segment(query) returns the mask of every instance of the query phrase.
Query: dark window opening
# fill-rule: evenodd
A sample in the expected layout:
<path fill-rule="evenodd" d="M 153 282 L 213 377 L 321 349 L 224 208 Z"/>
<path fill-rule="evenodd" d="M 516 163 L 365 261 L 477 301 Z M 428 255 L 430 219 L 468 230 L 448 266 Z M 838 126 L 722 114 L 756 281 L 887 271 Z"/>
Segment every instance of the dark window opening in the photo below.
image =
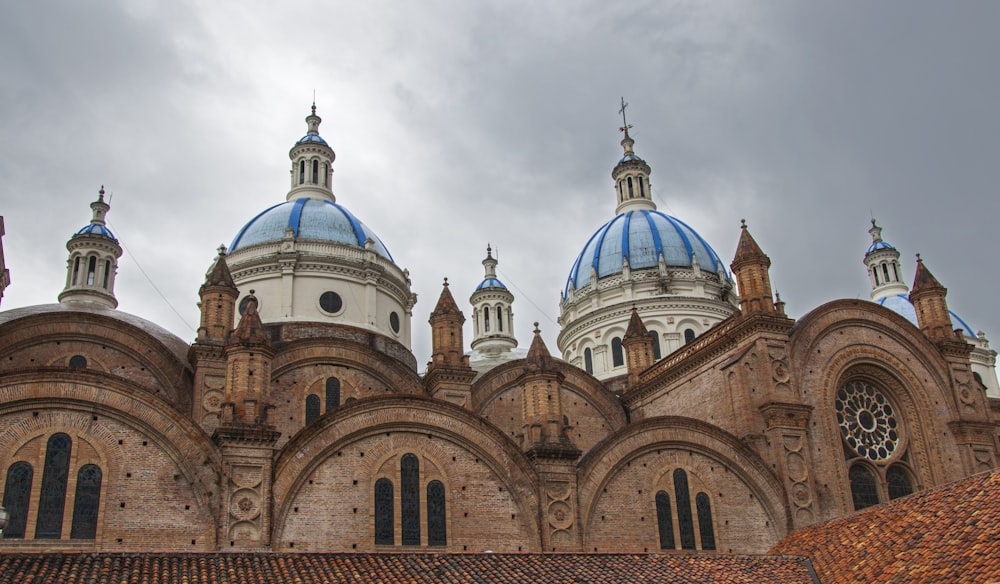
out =
<path fill-rule="evenodd" d="M 444 485 L 439 481 L 432 481 L 427 485 L 428 546 L 447 546 L 446 509 L 445 492 Z"/>
<path fill-rule="evenodd" d="M 322 293 L 319 300 L 320 302 L 320 306 L 326 313 L 337 313 L 343 308 L 343 302 L 341 297 L 337 293 L 330 291 Z"/>
<path fill-rule="evenodd" d="M 321 407 L 320 398 L 316 395 L 310 395 L 306 397 L 305 408 L 305 419 L 306 425 L 310 424 L 320 417 L 321 413 Z"/>
<path fill-rule="evenodd" d="M 662 357 L 660 344 L 659 340 L 659 336 L 656 331 L 649 331 L 649 334 L 652 340 L 652 346 L 653 356 L 654 360 L 658 360 Z"/>
<path fill-rule="evenodd" d="M 490 332 L 490 312 L 488 307 L 484 309 L 484 332 Z"/>
<path fill-rule="evenodd" d="M 660 546 L 660 550 L 671 550 L 676 548 L 671 511 L 670 499 L 668 493 L 662 490 L 656 493 L 655 499 Z"/>
<path fill-rule="evenodd" d="M 611 341 L 613 365 L 615 367 L 619 367 L 624 365 L 624 358 L 622 346 L 622 342 L 620 337 L 614 337 Z"/>
<path fill-rule="evenodd" d="M 51 435 L 47 443 L 43 472 L 35 536 L 36 539 L 60 539 L 65 506 L 72 441 L 70 437 L 62 432 Z"/>
<path fill-rule="evenodd" d="M 413 454 L 405 454 L 401 461 L 401 541 L 402 545 L 420 545 L 420 505 L 419 462 L 417 457 Z"/>
<path fill-rule="evenodd" d="M 333 377 L 326 379 L 326 411 L 328 412 L 337 408 L 340 404 L 340 391 L 341 385 L 339 379 Z"/>
<path fill-rule="evenodd" d="M 860 510 L 870 506 L 877 505 L 879 502 L 878 488 L 876 478 L 870 470 L 861 465 L 854 465 L 849 472 L 849 478 L 853 502 L 855 510 Z"/>
<path fill-rule="evenodd" d="M 634 196 L 633 183 L 632 177 L 627 177 L 628 193 L 630 199 L 635 197 Z"/>
<path fill-rule="evenodd" d="M 716 550 L 710 500 L 706 493 L 702 492 L 696 495 L 696 506 L 701 539 L 701 550 Z"/>
<path fill-rule="evenodd" d="M 592 352 L 590 348 L 586 348 L 584 351 L 584 355 L 585 371 L 589 374 L 593 375 L 593 361 Z"/>
<path fill-rule="evenodd" d="M 111 267 L 110 261 L 106 260 L 104 265 L 103 284 L 103 288 L 107 289 L 109 284 L 109 280 Z"/>
<path fill-rule="evenodd" d="M 685 344 L 691 343 L 696 338 L 696 334 L 694 330 L 689 328 L 684 331 Z"/>
<path fill-rule="evenodd" d="M 328 167 L 326 163 L 323 163 L 322 168 L 323 173 L 322 178 L 322 183 L 324 187 L 328 187 L 328 178 L 329 174 Z"/>
<path fill-rule="evenodd" d="M 69 368 L 80 369 L 85 369 L 87 366 L 87 360 L 84 356 L 80 355 L 75 355 L 70 358 L 69 363 Z"/>
<path fill-rule="evenodd" d="M 95 284 L 96 262 L 96 257 L 90 256 L 88 264 L 88 268 L 87 279 L 86 284 L 91 286 Z"/>
<path fill-rule="evenodd" d="M 696 549 L 694 526 L 690 502 L 688 483 L 686 472 L 682 469 L 678 469 L 673 472 L 674 490 L 676 499 L 681 545 L 681 549 Z"/>
<path fill-rule="evenodd" d="M 312 160 L 312 184 L 318 184 L 318 180 L 319 164 L 317 160 Z"/>
<path fill-rule="evenodd" d="M 886 480 L 888 489 L 889 499 L 894 499 L 914 493 L 914 487 L 910 475 L 905 468 L 898 465 L 893 465 L 888 468 L 886 474 Z"/>
<path fill-rule="evenodd" d="M 8 511 L 8 523 L 2 534 L 2 538 L 17 539 L 24 539 L 33 478 L 33 468 L 28 462 L 16 462 L 8 468 L 2 505 Z"/>
<path fill-rule="evenodd" d="M 878 286 L 879 284 L 879 277 L 878 273 L 877 266 L 873 266 L 872 270 L 874 278 L 875 285 Z"/>
<path fill-rule="evenodd" d="M 389 322 L 391 330 L 395 333 L 399 333 L 400 329 L 400 322 L 399 315 L 395 312 L 391 312 L 389 316 Z"/>
<path fill-rule="evenodd" d="M 393 524 L 394 508 L 394 491 L 392 482 L 386 478 L 382 478 L 375 482 L 375 545 L 394 545 L 394 528 Z"/>
<path fill-rule="evenodd" d="M 892 268 L 895 281 L 899 281 L 899 278 L 897 269 L 897 265 L 895 262 L 892 264 Z"/>
<path fill-rule="evenodd" d="M 639 177 L 638 180 L 640 197 L 645 199 L 644 181 L 642 177 Z"/>
<path fill-rule="evenodd" d="M 496 309 L 497 327 L 499 332 L 503 332 L 503 326 L 502 311 L 501 307 L 497 307 Z"/>
<path fill-rule="evenodd" d="M 299 184 L 303 184 L 305 181 L 305 161 L 300 159 L 299 170 Z"/>
<path fill-rule="evenodd" d="M 84 466 L 79 470 L 78 475 L 74 501 L 74 508 L 70 538 L 75 539 L 95 539 L 97 530 L 97 523 L 100 500 L 100 493 L 102 481 L 102 471 L 97 465 L 89 464 Z"/>
<path fill-rule="evenodd" d="M 73 273 L 71 285 L 75 285 L 79 283 L 78 279 L 80 266 L 80 257 L 76 257 L 74 263 Z"/>

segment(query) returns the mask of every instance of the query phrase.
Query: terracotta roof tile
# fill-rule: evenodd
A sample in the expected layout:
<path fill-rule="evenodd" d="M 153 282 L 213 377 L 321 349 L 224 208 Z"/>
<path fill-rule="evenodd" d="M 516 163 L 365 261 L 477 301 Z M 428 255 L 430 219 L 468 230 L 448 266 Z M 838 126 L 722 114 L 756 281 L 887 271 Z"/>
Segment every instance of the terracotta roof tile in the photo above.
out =
<path fill-rule="evenodd" d="M 446 554 L 424 553 L 374 554 L 283 554 L 279 553 L 131 554 L 0 554 L 0 584 L 52 584 L 115 583 L 184 584 L 207 583 L 251 584 L 280 582 L 308 584 L 321 582 L 438 583 L 565 582 L 605 584 L 651 582 L 664 583 L 755 583 L 814 582 L 805 558 L 784 556 L 609 554 Z"/>
<path fill-rule="evenodd" d="M 771 553 L 804 555 L 810 557 L 821 582 L 991 582 L 1000 581 L 1000 470 L 995 470 L 893 501 L 883 506 L 864 511 L 790 534 Z"/>

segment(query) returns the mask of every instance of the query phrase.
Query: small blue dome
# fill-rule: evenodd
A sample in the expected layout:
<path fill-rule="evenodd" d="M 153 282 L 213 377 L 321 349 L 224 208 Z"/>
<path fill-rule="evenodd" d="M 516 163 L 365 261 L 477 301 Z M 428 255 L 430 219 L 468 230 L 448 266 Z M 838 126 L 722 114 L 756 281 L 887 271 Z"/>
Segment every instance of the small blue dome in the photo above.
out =
<path fill-rule="evenodd" d="M 718 255 L 701 236 L 680 220 L 655 210 L 637 210 L 620 214 L 597 230 L 589 240 L 573 265 L 564 290 L 564 295 L 572 288 L 577 289 L 589 283 L 592 268 L 599 278 L 623 272 L 623 260 L 628 260 L 631 270 L 656 267 L 661 253 L 667 266 L 691 268 L 692 252 L 703 270 L 723 273 L 727 281 L 731 282 L 730 277 Z"/>
<path fill-rule="evenodd" d="M 919 326 L 917 320 L 915 310 L 907 295 L 901 294 L 896 294 L 898 295 L 881 298 L 875 302 L 893 311 L 909 320 L 915 326 Z M 953 328 L 961 329 L 964 335 L 971 337 L 977 337 L 972 328 L 960 317 L 952 311 L 949 311 L 951 317 Z"/>
<path fill-rule="evenodd" d="M 94 235 L 107 237 L 116 242 L 118 241 L 111 231 L 106 226 L 92 223 L 85 226 L 76 232 L 74 233 L 74 237 L 81 235 Z"/>
<path fill-rule="evenodd" d="M 317 134 L 307 134 L 297 141 L 296 144 L 313 143 L 319 143 L 324 145 L 328 145 L 326 141 L 322 137 Z"/>
<path fill-rule="evenodd" d="M 327 241 L 362 247 L 368 238 L 374 240 L 374 251 L 390 261 L 394 260 L 378 236 L 345 208 L 331 201 L 305 198 L 301 198 L 273 206 L 265 210 L 249 221 L 237 234 L 230 247 L 230 252 L 257 244 L 282 241 L 286 228 L 291 228 L 295 237 L 299 239 Z"/>
<path fill-rule="evenodd" d="M 619 164 L 622 163 L 632 161 L 645 162 L 643 159 L 633 153 L 624 155 L 619 162 Z"/>
<path fill-rule="evenodd" d="M 866 252 L 866 256 L 867 255 L 874 252 L 879 250 L 886 249 L 895 250 L 896 248 L 887 242 L 881 240 L 872 243 Z"/>
<path fill-rule="evenodd" d="M 498 288 L 506 290 L 506 286 L 498 279 L 494 278 L 486 278 L 476 287 L 476 291 L 488 288 Z"/>

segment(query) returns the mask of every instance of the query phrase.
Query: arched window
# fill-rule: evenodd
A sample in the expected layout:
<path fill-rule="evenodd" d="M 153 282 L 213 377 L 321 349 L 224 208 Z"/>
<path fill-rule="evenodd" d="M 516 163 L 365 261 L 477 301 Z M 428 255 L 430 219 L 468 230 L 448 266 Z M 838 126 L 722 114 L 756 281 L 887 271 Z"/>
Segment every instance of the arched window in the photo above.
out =
<path fill-rule="evenodd" d="M 893 261 L 892 266 L 892 267 L 894 278 L 895 281 L 899 281 L 898 271 L 897 268 L 897 264 Z"/>
<path fill-rule="evenodd" d="M 629 198 L 634 198 L 633 182 L 632 177 L 627 177 L 627 181 Z"/>
<path fill-rule="evenodd" d="M 33 468 L 28 462 L 16 462 L 8 468 L 2 505 L 9 513 L 8 524 L 1 535 L 5 538 L 21 539 L 25 537 L 26 524 L 33 477 Z"/>
<path fill-rule="evenodd" d="M 319 164 L 318 160 L 312 160 L 312 175 L 311 179 L 313 184 L 318 184 L 318 180 Z"/>
<path fill-rule="evenodd" d="M 305 421 L 307 426 L 312 423 L 317 419 L 318 419 L 321 413 L 321 407 L 320 398 L 316 395 L 309 395 L 306 397 L 305 408 Z"/>
<path fill-rule="evenodd" d="M 661 490 L 656 493 L 655 499 L 660 546 L 660 550 L 672 550 L 676 548 L 671 511 L 670 499 L 668 493 Z"/>
<path fill-rule="evenodd" d="M 326 188 L 328 185 L 328 177 L 329 175 L 328 166 L 325 162 L 322 165 L 322 185 Z"/>
<path fill-rule="evenodd" d="M 624 358 L 622 346 L 622 342 L 620 337 L 614 337 L 611 342 L 613 365 L 615 367 L 619 367 L 624 365 Z"/>
<path fill-rule="evenodd" d="M 652 345 L 653 357 L 655 361 L 661 359 L 661 351 L 659 339 L 659 336 L 656 331 L 649 331 L 649 335 L 652 340 Z"/>
<path fill-rule="evenodd" d="M 638 180 L 640 197 L 645 199 L 644 181 L 642 177 L 639 177 Z"/>
<path fill-rule="evenodd" d="M 503 328 L 502 309 L 498 306 L 496 309 L 497 326 L 499 332 L 503 332 Z"/>
<path fill-rule="evenodd" d="M 910 475 L 905 468 L 899 465 L 891 465 L 886 472 L 886 479 L 888 490 L 889 500 L 894 499 L 914 493 L 914 487 Z"/>
<path fill-rule="evenodd" d="M 326 380 L 326 411 L 328 412 L 336 409 L 340 404 L 340 389 L 341 387 L 339 379 L 334 377 L 331 377 Z"/>
<path fill-rule="evenodd" d="M 79 369 L 85 369 L 87 366 L 87 360 L 84 356 L 80 355 L 73 355 L 70 359 L 68 364 L 70 368 Z"/>
<path fill-rule="evenodd" d="M 376 480 L 374 493 L 375 505 L 375 545 L 394 545 L 394 490 L 392 482 L 386 478 Z"/>
<path fill-rule="evenodd" d="M 96 539 L 97 524 L 102 478 L 102 471 L 97 465 L 89 464 L 80 468 L 78 474 L 74 502 L 73 518 L 70 538 L 75 539 Z"/>
<path fill-rule="evenodd" d="M 56 433 L 51 436 L 47 442 L 35 534 L 35 539 L 60 539 L 65 506 L 72 442 L 70 437 L 63 433 Z"/>
<path fill-rule="evenodd" d="M 875 285 L 878 286 L 879 284 L 879 277 L 878 273 L 877 266 L 873 266 L 872 271 Z"/>
<path fill-rule="evenodd" d="M 689 328 L 684 331 L 685 344 L 691 343 L 696 337 L 696 332 L 692 329 Z"/>
<path fill-rule="evenodd" d="M 94 285 L 95 281 L 96 265 L 96 256 L 91 256 L 89 259 L 88 265 L 87 282 L 86 280 L 87 285 Z"/>
<path fill-rule="evenodd" d="M 676 469 L 673 474 L 674 489 L 677 505 L 678 522 L 679 526 L 681 546 L 682 549 L 696 549 L 694 526 L 691 508 L 687 475 L 683 469 Z"/>
<path fill-rule="evenodd" d="M 402 545 L 420 545 L 420 507 L 419 462 L 417 457 L 413 454 L 405 454 L 401 459 L 401 519 L 402 523 L 401 538 Z"/>
<path fill-rule="evenodd" d="M 696 495 L 696 507 L 699 527 L 701 538 L 701 550 L 715 550 L 714 527 L 712 521 L 711 506 L 709 497 L 705 492 L 701 492 Z"/>
<path fill-rule="evenodd" d="M 439 481 L 430 481 L 427 487 L 427 502 L 428 546 L 443 546 L 447 545 L 446 511 L 445 492 L 444 485 Z"/>
<path fill-rule="evenodd" d="M 589 374 L 593 375 L 593 358 L 591 349 L 589 347 L 584 349 L 584 357 L 585 371 Z"/>
<path fill-rule="evenodd" d="M 487 306 L 484 310 L 484 332 L 490 332 L 490 311 Z"/>
<path fill-rule="evenodd" d="M 106 260 L 104 265 L 103 284 L 103 288 L 107 289 L 109 284 L 110 271 L 111 269 L 110 260 Z"/>
<path fill-rule="evenodd" d="M 863 465 L 858 464 L 851 467 L 849 474 L 850 485 L 854 507 L 855 510 L 860 510 L 873 505 L 877 505 L 880 501 L 879 499 L 877 481 L 873 472 Z"/>
<path fill-rule="evenodd" d="M 75 285 L 79 283 L 78 279 L 80 267 L 80 258 L 81 257 L 77 256 L 74 261 L 74 266 L 72 280 L 71 285 Z"/>
<path fill-rule="evenodd" d="M 299 170 L 299 184 L 303 184 L 305 181 L 305 161 L 300 159 Z"/>

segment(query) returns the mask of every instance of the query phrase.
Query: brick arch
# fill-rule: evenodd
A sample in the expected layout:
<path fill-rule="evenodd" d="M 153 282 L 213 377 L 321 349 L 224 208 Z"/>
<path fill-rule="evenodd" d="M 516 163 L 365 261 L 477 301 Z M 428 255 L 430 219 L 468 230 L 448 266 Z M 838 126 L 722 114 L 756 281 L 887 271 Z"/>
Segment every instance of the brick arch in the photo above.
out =
<path fill-rule="evenodd" d="M 392 395 L 384 397 L 365 398 L 344 406 L 333 415 L 323 418 L 293 438 L 282 450 L 274 466 L 273 496 L 275 504 L 273 541 L 283 541 L 283 528 L 291 512 L 291 505 L 314 471 L 353 443 L 382 434 L 402 431 L 432 436 L 466 450 L 487 466 L 498 482 L 503 484 L 518 508 L 517 513 L 530 541 L 540 542 L 540 532 L 537 520 L 539 479 L 531 463 L 515 444 L 485 420 L 453 404 L 425 397 Z M 373 464 L 390 453 L 386 451 L 371 453 L 366 460 L 354 463 L 355 474 L 374 471 Z"/>
<path fill-rule="evenodd" d="M 717 427 L 695 419 L 673 416 L 646 419 L 630 426 L 623 431 L 608 438 L 597 446 L 578 463 L 579 499 L 581 503 L 581 523 L 584 527 L 585 544 L 594 519 L 594 510 L 602 496 L 605 486 L 633 460 L 643 455 L 660 450 L 671 450 L 693 452 L 715 461 L 733 473 L 753 494 L 760 503 L 780 537 L 791 529 L 791 517 L 787 507 L 783 485 L 758 454 L 735 437 Z M 650 469 L 649 484 L 661 475 L 659 469 Z"/>
<path fill-rule="evenodd" d="M 208 436 L 190 420 L 178 413 L 157 397 L 120 379 L 99 373 L 77 372 L 51 372 L 41 376 L 33 372 L 5 376 L 0 384 L 0 416 L 22 412 L 39 412 L 39 416 L 32 416 L 26 424 L 8 427 L 0 431 L 0 452 L 10 452 L 25 433 L 39 433 L 51 430 L 52 416 L 60 416 L 62 411 L 82 413 L 69 425 L 75 432 L 90 435 L 105 448 L 104 454 L 109 464 L 121 468 L 125 462 L 116 436 L 86 422 L 87 417 L 95 415 L 108 418 L 151 438 L 167 454 L 191 485 L 200 514 L 205 517 L 215 517 L 218 497 L 216 484 L 222 460 Z M 41 412 L 52 412 L 43 416 Z"/>
<path fill-rule="evenodd" d="M 193 385 L 193 373 L 185 355 L 180 355 L 178 347 L 169 347 L 156 336 L 134 323 L 102 314 L 67 312 L 54 312 L 37 314 L 5 323 L 0 328 L 0 360 L 4 360 L 12 354 L 50 343 L 70 341 L 108 347 L 120 353 L 146 369 L 156 381 L 156 387 L 175 409 L 185 411 L 190 404 Z M 92 357 L 106 369 L 110 367 L 99 356 Z"/>
<path fill-rule="evenodd" d="M 291 343 L 279 349 L 272 361 L 272 379 L 276 379 L 294 369 L 317 364 L 331 364 L 355 367 L 380 380 L 385 386 L 401 393 L 423 393 L 423 389 L 419 376 L 404 364 L 391 359 L 365 345 L 340 339 L 309 339 Z"/>

